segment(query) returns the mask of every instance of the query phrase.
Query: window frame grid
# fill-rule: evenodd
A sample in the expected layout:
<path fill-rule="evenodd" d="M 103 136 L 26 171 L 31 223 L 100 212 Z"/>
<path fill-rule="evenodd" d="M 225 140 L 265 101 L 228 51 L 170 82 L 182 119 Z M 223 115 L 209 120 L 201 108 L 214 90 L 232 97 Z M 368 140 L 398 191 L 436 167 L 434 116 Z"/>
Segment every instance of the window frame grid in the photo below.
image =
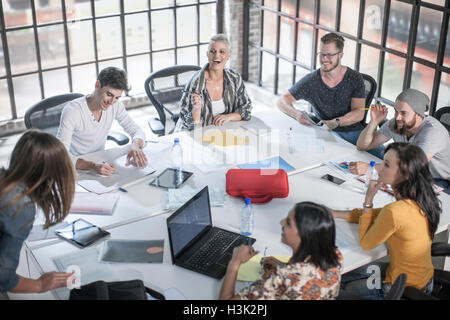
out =
<path fill-rule="evenodd" d="M 168 51 L 174 52 L 175 65 L 178 61 L 177 52 L 180 49 L 196 47 L 197 51 L 197 65 L 200 65 L 200 46 L 208 44 L 206 41 L 200 41 L 200 7 L 205 6 L 214 5 L 218 6 L 220 1 L 212 1 L 201 2 L 198 0 L 194 3 L 184 4 L 178 4 L 173 0 L 173 4 L 164 7 L 152 8 L 151 4 L 151 0 L 148 0 L 147 9 L 125 11 L 125 0 L 120 0 L 118 13 L 107 14 L 97 16 L 95 8 L 95 0 L 90 0 L 91 16 L 81 18 L 74 20 L 68 20 L 67 15 L 66 0 L 60 0 L 62 18 L 61 20 L 42 23 L 37 23 L 37 12 L 34 0 L 29 0 L 32 20 L 31 24 L 16 26 L 6 27 L 5 22 L 5 14 L 3 8 L 3 2 L 0 0 L 0 39 L 3 49 L 5 69 L 5 74 L 0 76 L 0 80 L 6 80 L 7 83 L 11 109 L 11 120 L 18 119 L 16 100 L 14 92 L 13 78 L 30 75 L 38 75 L 40 89 L 41 99 L 46 98 L 43 77 L 44 72 L 67 69 L 69 89 L 73 93 L 73 87 L 72 68 L 81 66 L 94 64 L 96 73 L 99 74 L 99 64 L 106 61 L 111 61 L 117 59 L 122 59 L 124 71 L 127 71 L 127 58 L 148 54 L 150 61 L 150 67 L 149 74 L 154 71 L 153 64 L 153 54 Z M 10 55 L 8 45 L 7 33 L 21 30 L 32 30 L 36 55 L 37 68 L 31 71 L 12 73 Z M 38 30 L 46 27 L 63 25 L 66 64 L 61 66 L 42 68 L 42 56 L 40 49 Z M 85 22 L 90 21 L 92 25 L 93 39 L 94 58 L 82 62 L 72 63 L 69 45 L 69 35 L 68 26 L 74 22 Z M 122 44 L 121 55 L 99 59 L 98 49 L 97 28 L 97 21 L 117 17 L 120 19 Z M 149 50 L 127 54 L 126 49 L 126 37 L 125 20 L 126 16 L 145 13 L 148 15 L 149 29 Z M 153 50 L 152 37 L 152 20 L 151 16 L 152 12 L 173 10 L 174 18 L 174 46 L 169 48 Z M 196 36 L 196 40 L 193 44 L 183 45 L 177 45 L 177 36 L 176 13 L 176 9 L 194 7 L 197 17 Z M 212 26 L 212 28 L 217 29 L 218 25 Z M 129 96 L 127 90 L 124 95 Z"/>
<path fill-rule="evenodd" d="M 392 105 L 395 102 L 381 96 L 384 71 L 384 64 L 386 53 L 405 59 L 405 72 L 402 85 L 403 89 L 410 86 L 413 73 L 413 66 L 416 62 L 434 70 L 434 77 L 431 98 L 430 115 L 434 114 L 438 98 L 442 72 L 450 73 L 450 68 L 443 65 L 444 61 L 450 11 L 450 0 L 446 0 L 444 6 L 438 5 L 417 0 L 394 0 L 411 5 L 411 21 L 408 39 L 405 43 L 407 47 L 406 53 L 386 47 L 391 5 L 392 0 L 385 0 L 383 22 L 382 20 L 381 40 L 380 44 L 363 39 L 364 16 L 366 0 L 360 0 L 358 23 L 356 36 L 340 31 L 342 0 L 336 0 L 336 19 L 334 29 L 319 24 L 320 10 L 320 0 L 314 0 L 314 18 L 313 23 L 299 17 L 300 0 L 297 0 L 295 5 L 297 9 L 294 17 L 281 11 L 280 4 L 282 0 L 278 0 L 278 11 L 274 9 L 264 6 L 264 0 L 259 3 L 247 0 L 249 10 L 255 7 L 261 13 L 260 38 L 259 43 L 247 41 L 249 46 L 257 49 L 259 56 L 258 86 L 262 87 L 262 52 L 273 55 L 275 59 L 275 68 L 273 93 L 278 95 L 278 70 L 279 58 L 293 64 L 294 74 L 292 84 L 295 83 L 296 70 L 297 66 L 310 71 L 316 70 L 317 58 L 316 54 L 319 43 L 318 35 L 319 31 L 334 32 L 356 43 L 355 58 L 355 69 L 359 71 L 361 59 L 361 46 L 364 45 L 379 50 L 379 56 L 377 81 L 378 87 L 374 98 L 378 101 Z M 295 51 L 293 58 L 284 56 L 279 53 L 279 27 L 276 32 L 277 46 L 276 52 L 263 47 L 263 40 L 264 12 L 270 12 L 275 14 L 278 22 L 282 17 L 292 20 L 295 31 L 294 47 L 296 51 L 298 47 L 298 40 L 297 35 L 299 22 L 313 28 L 312 39 L 313 46 L 312 50 L 311 67 L 298 61 Z M 439 44 L 436 61 L 431 61 L 415 56 L 416 40 L 421 7 L 435 10 L 442 14 Z M 248 57 L 243 61 L 244 67 L 248 69 Z M 248 24 L 249 20 L 243 23 Z"/>

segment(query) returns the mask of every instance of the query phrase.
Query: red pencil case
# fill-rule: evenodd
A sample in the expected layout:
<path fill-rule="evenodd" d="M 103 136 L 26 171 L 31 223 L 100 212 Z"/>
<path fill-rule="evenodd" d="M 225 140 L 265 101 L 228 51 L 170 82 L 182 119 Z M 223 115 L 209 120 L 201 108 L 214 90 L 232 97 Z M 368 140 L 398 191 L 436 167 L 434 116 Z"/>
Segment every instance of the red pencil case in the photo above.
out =
<path fill-rule="evenodd" d="M 281 169 L 230 169 L 226 174 L 226 191 L 230 196 L 246 198 L 250 198 L 253 203 L 264 203 L 268 202 L 274 198 L 286 198 L 289 194 L 289 185 L 287 173 Z"/>

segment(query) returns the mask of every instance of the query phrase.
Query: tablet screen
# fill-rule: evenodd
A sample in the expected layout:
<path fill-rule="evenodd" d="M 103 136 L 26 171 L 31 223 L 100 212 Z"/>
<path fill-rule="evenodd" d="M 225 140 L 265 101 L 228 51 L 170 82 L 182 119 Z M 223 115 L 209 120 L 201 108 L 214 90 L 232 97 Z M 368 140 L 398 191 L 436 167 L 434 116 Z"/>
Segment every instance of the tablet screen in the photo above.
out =
<path fill-rule="evenodd" d="M 177 188 L 187 180 L 193 173 L 191 172 L 183 171 L 179 171 L 172 168 L 167 168 L 158 176 L 151 182 L 149 183 L 152 185 L 165 188 Z"/>
<path fill-rule="evenodd" d="M 72 243 L 81 247 L 85 247 L 91 244 L 101 238 L 108 236 L 110 233 L 98 227 L 83 219 L 78 219 L 67 226 L 61 229 L 56 230 L 55 233 L 59 236 Z"/>

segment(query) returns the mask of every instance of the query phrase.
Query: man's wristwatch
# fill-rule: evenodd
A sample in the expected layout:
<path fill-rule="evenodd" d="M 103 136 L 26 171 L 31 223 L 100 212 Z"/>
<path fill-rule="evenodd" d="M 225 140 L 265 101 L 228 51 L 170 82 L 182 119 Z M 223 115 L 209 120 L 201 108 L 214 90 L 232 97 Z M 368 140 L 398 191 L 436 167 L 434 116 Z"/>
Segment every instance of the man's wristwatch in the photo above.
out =
<path fill-rule="evenodd" d="M 341 124 L 340 125 L 340 120 L 341 119 L 337 118 L 335 119 L 337 124 L 337 128 L 339 128 Z"/>

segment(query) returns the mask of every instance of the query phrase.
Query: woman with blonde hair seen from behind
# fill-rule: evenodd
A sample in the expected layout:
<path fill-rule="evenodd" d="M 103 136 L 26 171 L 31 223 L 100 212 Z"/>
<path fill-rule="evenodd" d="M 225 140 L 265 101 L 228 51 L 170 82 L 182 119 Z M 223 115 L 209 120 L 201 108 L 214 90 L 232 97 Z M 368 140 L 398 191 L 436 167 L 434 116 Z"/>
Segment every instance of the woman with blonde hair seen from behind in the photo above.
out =
<path fill-rule="evenodd" d="M 16 274 L 21 248 L 23 243 L 30 233 L 36 214 L 36 207 L 40 208 L 45 216 L 45 229 L 63 220 L 69 212 L 75 189 L 75 173 L 72 162 L 64 145 L 55 136 L 36 130 L 29 130 L 24 133 L 15 146 L 7 169 L 0 169 L 0 292 L 27 293 L 39 293 L 65 286 L 72 273 L 52 272 L 43 274 L 38 280 L 23 277 Z"/>
<path fill-rule="evenodd" d="M 378 181 L 371 181 L 368 188 L 363 205 L 363 209 L 355 209 L 351 211 L 332 211 L 334 218 L 341 218 L 353 223 L 359 223 L 359 239 L 361 247 L 366 250 L 370 250 L 384 243 L 387 244 L 390 263 L 377 262 L 359 268 L 343 275 L 341 289 L 343 298 L 356 296 L 368 299 L 383 299 L 399 275 L 403 273 L 407 275 L 406 285 L 431 293 L 433 286 L 433 276 L 434 270 L 431 258 L 431 244 L 439 223 L 441 209 L 440 202 L 433 188 L 434 182 L 429 169 L 427 157 L 420 147 L 407 143 L 393 143 L 388 146 L 384 155 L 384 161 L 380 171 L 380 177 Z M 383 184 L 388 184 L 392 186 L 396 201 L 381 208 L 372 208 L 374 196 Z M 372 270 L 377 270 L 383 284 L 378 288 L 369 288 L 367 279 L 374 274 Z"/>
<path fill-rule="evenodd" d="M 223 34 L 217 34 L 211 38 L 207 51 L 208 63 L 192 77 L 184 95 L 182 96 L 180 104 L 181 106 L 180 117 L 176 125 L 176 131 L 187 129 L 190 130 L 197 126 L 206 126 L 211 125 L 220 126 L 230 121 L 250 120 L 252 106 L 244 85 L 241 75 L 232 69 L 224 68 L 230 57 L 230 44 L 228 38 Z"/>

